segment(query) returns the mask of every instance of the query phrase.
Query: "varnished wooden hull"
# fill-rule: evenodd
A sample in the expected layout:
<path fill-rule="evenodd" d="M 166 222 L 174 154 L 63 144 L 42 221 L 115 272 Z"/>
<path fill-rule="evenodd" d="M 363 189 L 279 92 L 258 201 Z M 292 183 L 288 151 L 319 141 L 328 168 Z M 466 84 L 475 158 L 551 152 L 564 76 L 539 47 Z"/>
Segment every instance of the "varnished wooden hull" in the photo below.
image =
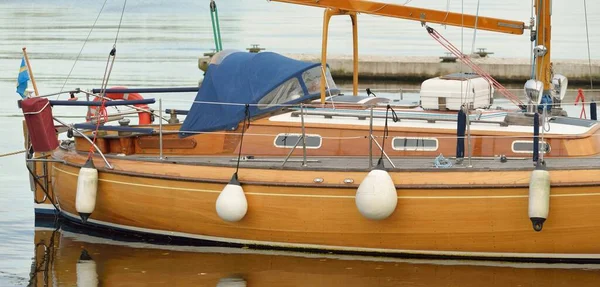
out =
<path fill-rule="evenodd" d="M 83 286 L 84 279 L 99 286 L 161 286 L 165 285 L 188 286 L 218 286 L 234 278 L 248 286 L 446 286 L 450 285 L 469 286 L 481 286 L 483 282 L 488 286 L 597 286 L 598 265 L 532 264 L 497 264 L 490 262 L 406 260 L 366 257 L 309 254 L 272 251 L 257 251 L 240 249 L 205 247 L 186 247 L 155 245 L 146 243 L 114 241 L 83 234 L 76 234 L 64 231 L 38 230 L 35 234 L 36 253 L 35 260 L 37 271 L 30 281 L 30 286 Z M 88 262 L 90 268 L 84 269 L 77 265 L 83 249 L 92 257 Z"/>
<path fill-rule="evenodd" d="M 559 170 L 551 172 L 552 190 L 550 214 L 542 232 L 533 231 L 528 215 L 528 192 L 529 170 L 501 171 L 443 171 L 417 172 L 399 171 L 390 173 L 397 186 L 398 206 L 390 218 L 380 221 L 366 220 L 357 210 L 354 198 L 356 188 L 367 172 L 347 172 L 252 169 L 241 169 L 239 173 L 248 202 L 248 213 L 241 222 L 231 223 L 220 220 L 215 210 L 215 200 L 233 172 L 231 167 L 179 165 L 168 163 L 135 162 L 115 159 L 112 163 L 117 167 L 114 171 L 100 170 L 97 203 L 90 222 L 104 226 L 142 232 L 253 245 L 334 250 L 354 252 L 376 252 L 421 256 L 459 256 L 513 259 L 567 259 L 600 260 L 600 187 L 596 181 L 600 176 L 600 170 Z M 85 160 L 84 156 L 64 152 L 54 156 L 67 160 L 69 164 L 54 163 L 52 169 L 52 188 L 64 214 L 73 220 L 79 220 L 75 208 L 76 182 L 80 164 Z M 324 184 L 314 184 L 313 178 L 324 178 Z M 345 178 L 354 178 L 354 184 L 343 184 Z"/>

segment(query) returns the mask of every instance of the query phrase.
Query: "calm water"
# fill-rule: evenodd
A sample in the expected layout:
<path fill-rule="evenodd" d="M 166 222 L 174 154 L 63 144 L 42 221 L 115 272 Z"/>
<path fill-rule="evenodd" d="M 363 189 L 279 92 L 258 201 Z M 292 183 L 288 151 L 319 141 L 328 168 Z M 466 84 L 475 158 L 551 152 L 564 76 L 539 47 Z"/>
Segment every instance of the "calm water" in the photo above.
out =
<path fill-rule="evenodd" d="M 231 255 L 215 257 L 215 253 L 191 252 L 169 253 L 179 255 L 162 257 L 163 251 L 120 246 L 115 253 L 107 252 L 109 245 L 90 243 L 99 252 L 96 264 L 99 276 L 118 276 L 122 282 L 143 285 L 149 281 L 161 280 L 157 274 L 162 266 L 176 266 L 214 262 L 214 266 L 203 264 L 212 281 L 201 281 L 197 278 L 181 281 L 182 285 L 209 282 L 212 286 L 231 274 L 249 274 L 260 278 L 261 285 L 331 285 L 337 282 L 359 285 L 394 285 L 400 283 L 413 286 L 442 285 L 468 285 L 477 282 L 497 282 L 497 286 L 514 285 L 528 286 L 543 282 L 556 286 L 568 285 L 568 278 L 587 278 L 588 271 L 559 269 L 534 266 L 482 267 L 361 261 L 356 259 L 343 261 L 264 255 Z M 104 1 L 80 0 L 1 0 L 0 5 L 0 96 L 0 154 L 23 149 L 21 116 L 16 104 L 15 81 L 21 58 L 21 47 L 27 46 L 39 88 L 42 94 L 60 91 L 79 51 Z M 117 44 L 117 58 L 110 82 L 110 86 L 191 86 L 197 84 L 203 74 L 197 68 L 197 58 L 214 47 L 207 1 L 129 0 Z M 243 49 L 257 42 L 269 50 L 285 53 L 319 53 L 322 10 L 259 0 L 218 0 L 224 48 Z M 32 199 L 22 155 L 0 158 L 0 286 L 26 285 L 29 281 L 37 234 L 34 230 Z M 360 52 L 366 55 L 394 55 L 439 56 L 446 52 L 431 40 L 419 23 L 360 15 Z M 72 73 L 64 88 L 99 88 L 108 53 L 114 42 L 122 1 L 109 0 Z M 554 0 L 553 58 L 587 59 L 582 1 Z M 495 53 L 494 57 L 529 57 L 528 35 L 517 36 L 478 32 L 475 47 L 486 47 Z M 505 1 L 481 1 L 481 15 L 526 21 L 530 14 L 529 1 L 509 0 Z M 335 54 L 351 54 L 351 40 L 348 19 L 343 17 L 333 19 L 330 53 Z M 600 1 L 587 1 L 592 57 L 598 60 L 600 47 Z M 461 29 L 437 27 L 450 40 L 467 52 L 471 49 L 472 31 L 465 29 L 461 37 Z M 59 251 L 78 255 L 85 239 L 62 239 Z M 165 97 L 165 107 L 187 108 L 194 94 L 184 94 L 176 97 Z M 410 5 L 446 10 L 447 1 L 416 1 Z M 53 262 L 67 265 L 54 267 L 75 272 L 76 256 Z M 174 268 L 166 268 L 161 274 L 167 278 L 191 275 Z M 63 116 L 82 116 L 83 110 L 56 109 L 54 113 Z M 396 84 L 371 83 L 361 86 L 377 89 L 398 89 Z M 465 13 L 475 13 L 476 0 L 464 0 Z M 461 11 L 460 1 L 449 1 L 451 11 Z M 152 277 L 140 277 L 140 267 L 156 273 Z M 74 277 L 66 277 L 65 285 L 75 285 Z M 158 258 L 155 264 L 137 265 Z M 551 281 L 538 281 L 543 277 L 559 279 Z M 535 274 L 521 281 L 523 274 Z M 320 264 L 327 265 L 324 269 L 314 268 Z M 288 264 L 278 266 L 280 260 Z"/>
<path fill-rule="evenodd" d="M 98 282 L 104 286 L 162 286 L 166 284 L 178 286 L 498 286 L 597 286 L 600 265 L 587 265 L 585 269 L 577 265 L 559 264 L 518 264 L 491 262 L 414 260 L 315 254 L 275 251 L 265 251 L 216 247 L 198 247 L 167 245 L 160 245 L 152 242 L 126 241 L 116 234 L 101 233 L 102 237 L 92 232 L 78 233 L 70 226 L 35 229 L 36 252 L 35 257 L 36 266 L 29 282 L 36 286 L 41 286 L 45 283 L 67 286 L 95 286 Z M 83 252 L 91 257 L 87 260 L 78 260 Z"/>

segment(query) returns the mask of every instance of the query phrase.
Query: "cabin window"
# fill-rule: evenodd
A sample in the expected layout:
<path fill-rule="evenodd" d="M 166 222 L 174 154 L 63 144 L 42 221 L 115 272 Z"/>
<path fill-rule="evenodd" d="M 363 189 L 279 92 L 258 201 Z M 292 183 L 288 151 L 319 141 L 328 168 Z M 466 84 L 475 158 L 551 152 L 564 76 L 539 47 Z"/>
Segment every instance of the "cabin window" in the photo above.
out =
<path fill-rule="evenodd" d="M 438 140 L 435 138 L 430 138 L 408 137 L 394 137 L 392 141 L 392 147 L 394 150 L 407 151 L 436 151 L 438 148 Z"/>
<path fill-rule="evenodd" d="M 304 92 L 302 88 L 298 79 L 294 77 L 288 80 L 270 92 L 259 101 L 259 109 L 267 109 L 271 107 L 291 101 L 295 100 L 304 96 Z"/>
<path fill-rule="evenodd" d="M 322 72 L 321 66 L 317 66 L 306 71 L 302 73 L 302 78 L 308 90 L 308 93 L 312 95 L 313 94 L 320 93 L 320 84 Z M 327 68 L 326 73 L 327 84 L 332 93 L 333 94 L 337 94 L 337 88 L 335 83 L 331 75 L 329 68 Z M 326 88 L 327 90 L 327 85 Z"/>
<path fill-rule="evenodd" d="M 532 154 L 533 152 L 533 141 L 527 141 L 519 140 L 517 141 L 513 141 L 512 146 L 512 151 L 515 153 L 527 153 Z M 548 143 L 540 141 L 539 144 L 539 150 L 545 153 L 549 153 L 551 149 L 551 147 Z"/>
<path fill-rule="evenodd" d="M 301 134 L 280 134 L 275 137 L 274 143 L 275 147 L 282 148 L 293 148 L 301 137 Z M 313 149 L 317 149 L 321 147 L 322 141 L 322 137 L 319 135 L 310 134 L 306 134 L 306 148 Z M 302 141 L 301 140 L 295 148 L 302 148 Z"/>

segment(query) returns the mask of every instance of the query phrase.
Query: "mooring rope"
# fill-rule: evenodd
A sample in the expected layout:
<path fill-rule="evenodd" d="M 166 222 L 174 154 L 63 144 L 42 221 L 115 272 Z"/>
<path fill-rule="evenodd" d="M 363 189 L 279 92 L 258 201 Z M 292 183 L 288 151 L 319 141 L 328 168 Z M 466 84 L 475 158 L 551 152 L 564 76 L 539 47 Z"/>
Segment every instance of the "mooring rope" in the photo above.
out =
<path fill-rule="evenodd" d="M 16 151 L 3 154 L 0 154 L 0 158 L 19 154 L 26 152 L 26 150 L 18 150 L 20 151 Z"/>

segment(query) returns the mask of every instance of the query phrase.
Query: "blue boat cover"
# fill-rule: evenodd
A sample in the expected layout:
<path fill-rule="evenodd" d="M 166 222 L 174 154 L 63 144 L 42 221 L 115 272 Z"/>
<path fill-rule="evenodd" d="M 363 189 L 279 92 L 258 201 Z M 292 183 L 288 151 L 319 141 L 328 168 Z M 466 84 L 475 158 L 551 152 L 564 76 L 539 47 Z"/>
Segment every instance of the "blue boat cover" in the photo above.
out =
<path fill-rule="evenodd" d="M 227 56 L 218 64 L 210 64 L 197 95 L 188 115 L 181 126 L 179 133 L 180 137 L 190 136 L 196 132 L 207 132 L 220 130 L 235 129 L 245 116 L 245 104 L 256 104 L 270 92 L 291 78 L 297 77 L 303 90 L 303 96 L 283 104 L 298 103 L 309 99 L 318 97 L 318 93 L 310 95 L 302 79 L 303 72 L 321 64 L 304 62 L 288 58 L 272 52 L 253 53 L 241 52 L 235 52 Z M 256 106 L 250 106 L 249 111 L 251 117 L 270 112 L 282 106 L 274 106 L 260 109 Z M 243 105 L 226 105 L 221 103 L 237 103 Z"/>

